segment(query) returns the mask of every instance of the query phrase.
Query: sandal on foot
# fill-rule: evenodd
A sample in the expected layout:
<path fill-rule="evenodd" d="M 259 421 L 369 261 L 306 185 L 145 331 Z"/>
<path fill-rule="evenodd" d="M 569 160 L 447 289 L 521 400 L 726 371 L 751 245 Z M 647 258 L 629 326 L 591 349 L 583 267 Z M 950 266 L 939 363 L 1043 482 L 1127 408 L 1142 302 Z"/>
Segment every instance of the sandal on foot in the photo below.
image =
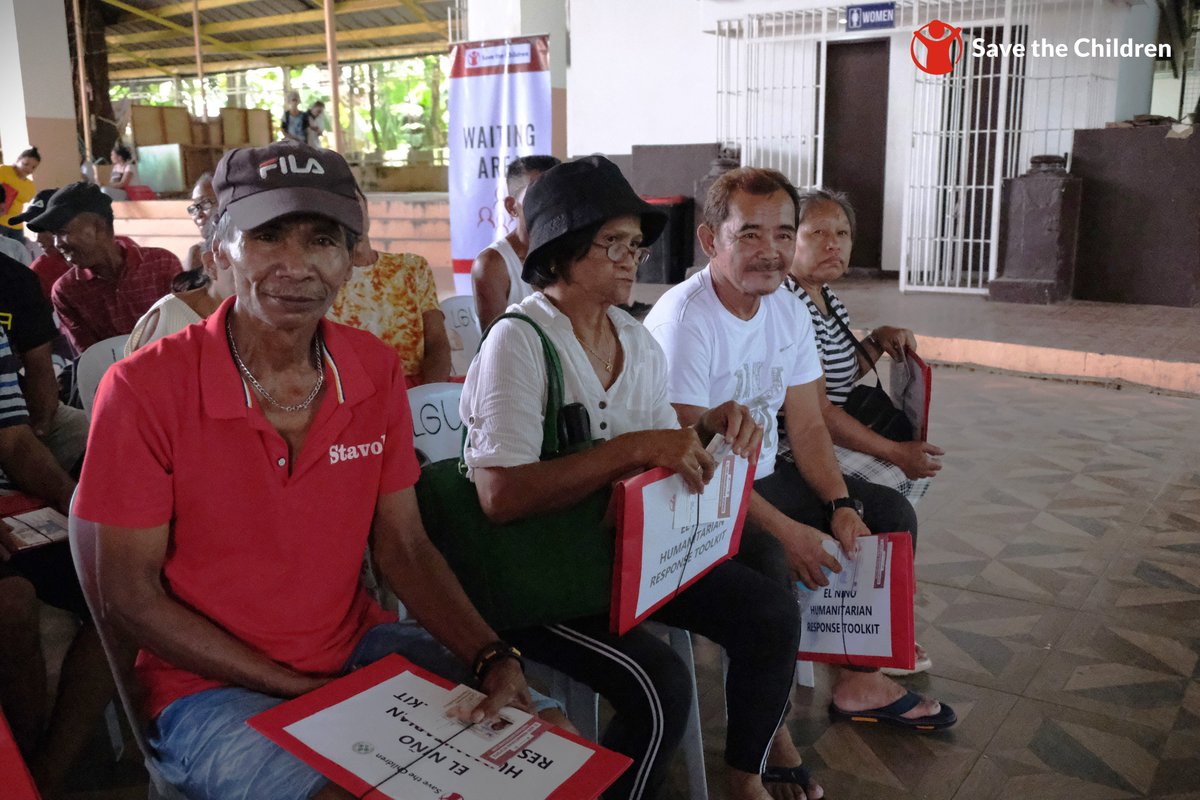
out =
<path fill-rule="evenodd" d="M 831 702 L 828 715 L 834 720 L 841 720 L 858 724 L 886 723 L 920 732 L 936 731 L 951 727 L 958 721 L 954 710 L 943 702 L 937 714 L 913 718 L 901 716 L 915 707 L 922 701 L 921 695 L 909 690 L 905 695 L 893 703 L 879 708 L 850 712 L 839 708 Z"/>
<path fill-rule="evenodd" d="M 763 769 L 760 777 L 764 785 L 770 783 L 780 783 L 798 785 L 808 794 L 809 787 L 813 785 L 814 781 L 810 771 L 806 766 L 800 765 L 793 767 L 774 767 L 768 766 Z"/>

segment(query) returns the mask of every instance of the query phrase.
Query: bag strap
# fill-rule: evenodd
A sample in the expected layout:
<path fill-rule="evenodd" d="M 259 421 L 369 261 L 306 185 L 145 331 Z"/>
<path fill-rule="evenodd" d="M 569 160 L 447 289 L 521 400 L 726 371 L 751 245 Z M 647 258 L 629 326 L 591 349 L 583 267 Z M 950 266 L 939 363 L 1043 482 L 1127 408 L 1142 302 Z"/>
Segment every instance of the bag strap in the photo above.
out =
<path fill-rule="evenodd" d="M 821 293 L 830 314 L 838 326 L 850 339 L 856 349 L 862 354 L 870 368 L 876 375 L 878 387 L 882 385 L 881 377 L 876 369 L 875 361 L 844 320 L 837 313 L 833 303 L 833 297 L 827 286 L 822 286 Z"/>
<path fill-rule="evenodd" d="M 543 426 L 542 460 L 558 454 L 560 447 L 558 428 L 559 413 L 563 405 L 564 391 L 562 366 L 557 350 L 540 326 L 532 319 L 526 315 L 513 312 L 506 312 L 495 319 L 484 332 L 480 344 L 481 349 L 482 342 L 500 320 L 507 319 L 521 320 L 531 325 L 541 341 L 547 374 L 547 396 Z"/>

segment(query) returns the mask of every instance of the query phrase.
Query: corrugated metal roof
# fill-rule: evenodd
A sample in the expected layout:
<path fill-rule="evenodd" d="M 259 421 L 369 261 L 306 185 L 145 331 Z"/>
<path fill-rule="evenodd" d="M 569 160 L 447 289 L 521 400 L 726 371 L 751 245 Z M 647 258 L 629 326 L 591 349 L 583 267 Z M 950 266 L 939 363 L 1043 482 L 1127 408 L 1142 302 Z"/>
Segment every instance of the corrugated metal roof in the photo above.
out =
<path fill-rule="evenodd" d="M 288 63 L 299 64 L 325 61 L 323 8 L 318 0 L 200 0 L 201 50 L 206 72 Z M 348 62 L 443 51 L 447 45 L 447 13 L 454 0 L 343 0 L 335 5 L 339 57 Z M 109 46 L 110 76 L 115 80 L 164 74 L 190 75 L 195 73 L 191 0 L 122 0 L 122 4 L 138 8 L 142 14 L 125 12 L 105 30 Z"/>

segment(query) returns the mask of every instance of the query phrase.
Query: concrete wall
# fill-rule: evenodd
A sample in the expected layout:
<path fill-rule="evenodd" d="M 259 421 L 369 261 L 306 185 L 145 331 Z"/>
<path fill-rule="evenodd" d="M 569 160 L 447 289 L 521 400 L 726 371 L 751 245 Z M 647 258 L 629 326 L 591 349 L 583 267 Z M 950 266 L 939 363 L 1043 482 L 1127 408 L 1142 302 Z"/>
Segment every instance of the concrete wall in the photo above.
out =
<path fill-rule="evenodd" d="M 446 297 L 455 294 L 450 255 L 448 194 L 431 192 L 427 193 L 368 193 L 372 243 L 377 250 L 388 252 L 413 252 L 429 260 L 437 281 L 439 296 Z M 198 232 L 186 212 L 187 200 L 157 200 L 143 202 L 129 201 L 113 203 L 116 233 L 131 237 L 141 245 L 165 248 L 174 253 L 183 261 L 192 245 L 199 240 Z"/>
<path fill-rule="evenodd" d="M 716 141 L 717 39 L 703 30 L 701 4 L 692 0 L 572 0 L 570 6 L 571 62 L 567 77 L 568 99 L 568 150 L 573 155 L 593 153 L 630 153 L 633 144 L 671 144 Z"/>

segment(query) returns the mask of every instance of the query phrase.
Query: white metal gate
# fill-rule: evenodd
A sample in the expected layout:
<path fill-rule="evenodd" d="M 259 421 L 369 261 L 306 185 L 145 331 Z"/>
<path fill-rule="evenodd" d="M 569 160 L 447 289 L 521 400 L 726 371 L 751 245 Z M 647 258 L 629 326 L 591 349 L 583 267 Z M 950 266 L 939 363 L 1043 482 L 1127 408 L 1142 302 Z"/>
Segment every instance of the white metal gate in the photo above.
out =
<path fill-rule="evenodd" d="M 896 46 L 908 47 L 911 33 L 936 18 L 961 28 L 965 54 L 951 74 L 933 77 L 912 66 L 910 85 L 912 126 L 901 221 L 901 290 L 983 293 L 999 267 L 997 247 L 1002 179 L 1020 174 L 1034 154 L 1069 152 L 1074 129 L 1103 126 L 1115 105 L 1116 59 L 1078 57 L 1071 45 L 1076 39 L 1115 37 L 1127 8 L 1104 0 L 941 0 L 900 0 L 896 5 Z M 743 164 L 777 168 L 803 188 L 822 184 L 826 42 L 895 34 L 886 30 L 852 35 L 843 32 L 844 5 L 754 15 L 719 23 L 718 134 L 724 143 L 741 147 Z M 1070 54 L 1052 58 L 972 57 L 971 42 L 978 38 L 992 44 L 1066 43 Z M 890 80 L 893 91 L 900 85 L 895 75 Z"/>

